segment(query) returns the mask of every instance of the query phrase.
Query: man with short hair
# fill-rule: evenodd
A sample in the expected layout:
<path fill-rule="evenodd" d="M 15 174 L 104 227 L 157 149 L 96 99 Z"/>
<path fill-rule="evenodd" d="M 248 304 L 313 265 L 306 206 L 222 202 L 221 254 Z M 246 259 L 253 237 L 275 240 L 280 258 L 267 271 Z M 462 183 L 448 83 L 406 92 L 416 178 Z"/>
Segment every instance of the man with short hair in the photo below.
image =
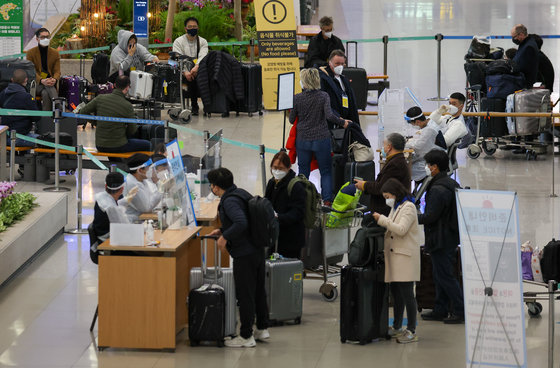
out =
<path fill-rule="evenodd" d="M 220 250 L 227 249 L 233 260 L 233 270 L 236 296 L 238 301 L 241 325 L 240 330 L 240 336 L 225 341 L 225 345 L 229 347 L 252 347 L 256 346 L 255 340 L 264 340 L 270 337 L 268 330 L 268 311 L 265 287 L 265 266 L 264 249 L 253 243 L 249 226 L 249 216 L 247 202 L 253 197 L 248 192 L 235 186 L 232 172 L 224 167 L 209 171 L 207 176 L 213 194 L 221 198 L 218 209 L 222 227 L 211 232 L 209 236 L 219 236 L 217 243 Z M 257 331 L 253 332 L 253 326 L 256 316 Z"/>
<path fill-rule="evenodd" d="M 94 231 L 100 243 L 108 239 L 109 237 L 110 223 L 129 223 L 128 219 L 125 214 L 123 205 L 130 201 L 133 197 L 127 197 L 121 198 L 123 194 L 125 183 L 124 177 L 121 173 L 115 172 L 110 172 L 105 179 L 105 191 L 95 194 L 95 200 L 93 226 Z"/>
<path fill-rule="evenodd" d="M 42 106 L 44 111 L 48 111 L 52 110 L 52 99 L 58 97 L 56 85 L 61 76 L 60 67 L 60 56 L 58 51 L 53 48 L 49 47 L 50 41 L 50 32 L 45 28 L 41 28 L 35 33 L 38 46 L 27 51 L 26 58 L 32 62 L 35 66 L 37 86 L 37 95 L 42 97 Z"/>
<path fill-rule="evenodd" d="M 360 125 L 358 111 L 355 101 L 356 101 L 354 92 L 348 79 L 342 73 L 346 60 L 346 56 L 342 50 L 333 50 L 328 59 L 328 65 L 320 68 L 321 89 L 329 94 L 331 107 L 332 111 L 336 116 L 353 122 Z M 328 127 L 333 130 L 333 125 Z"/>
<path fill-rule="evenodd" d="M 202 37 L 198 34 L 199 26 L 198 18 L 193 17 L 189 17 L 184 22 L 186 34 L 176 39 L 173 43 L 173 51 L 191 58 L 196 65 L 189 71 L 185 71 L 184 75 L 187 81 L 189 96 L 191 99 L 192 115 L 199 115 L 198 97 L 199 93 L 196 81 L 200 62 L 209 52 L 207 40 Z"/>
<path fill-rule="evenodd" d="M 450 94 L 449 101 L 449 105 L 442 105 L 430 115 L 429 119 L 437 124 L 444 137 L 445 143 L 448 148 L 458 140 L 463 137 L 468 133 L 462 113 L 466 99 L 462 93 L 457 92 Z"/>
<path fill-rule="evenodd" d="M 404 156 L 403 152 L 406 142 L 405 137 L 398 133 L 392 133 L 387 136 L 383 142 L 382 151 L 382 155 L 386 160 L 385 164 L 379 173 L 375 181 L 370 182 L 355 180 L 357 188 L 365 193 L 371 195 L 371 200 L 370 211 L 379 213 L 387 216 L 391 209 L 386 204 L 385 199 L 382 194 L 381 189 L 389 179 L 393 178 L 399 181 L 409 192 L 411 184 L 411 177 L 407 162 Z"/>
<path fill-rule="evenodd" d="M 124 123 L 104 121 L 97 121 L 97 127 L 95 131 L 96 148 L 101 152 L 110 152 L 115 153 L 141 151 L 150 151 L 150 142 L 146 140 L 131 138 L 137 132 L 137 124 L 133 123 Z M 126 98 L 130 85 L 130 81 L 129 77 L 123 75 L 118 77 L 115 84 L 115 88 L 111 94 L 103 94 L 98 96 L 80 110 L 80 114 L 93 114 L 99 116 L 103 116 L 119 118 L 136 118 L 132 105 Z"/>
<path fill-rule="evenodd" d="M 512 42 L 519 46 L 513 60 L 519 67 L 520 71 L 525 75 L 526 88 L 531 88 L 537 79 L 539 63 L 539 49 L 534 38 L 528 36 L 527 28 L 522 24 L 518 24 L 512 28 L 511 32 Z"/>
<path fill-rule="evenodd" d="M 333 34 L 333 21 L 332 17 L 325 16 L 320 19 L 319 24 L 322 31 L 310 39 L 307 54 L 306 54 L 304 67 L 307 68 L 325 66 L 327 65 L 327 59 L 333 50 L 338 50 L 345 51 L 344 47 L 341 40 Z"/>
<path fill-rule="evenodd" d="M 37 110 L 37 106 L 30 93 L 25 89 L 28 82 L 28 77 L 26 71 L 21 69 L 15 69 L 10 83 L 0 94 L 0 108 L 24 110 Z M 8 126 L 12 130 L 16 130 L 16 133 L 33 137 L 39 136 L 33 133 L 34 127 L 33 122 L 39 121 L 40 117 L 24 116 L 2 116 L 2 124 Z M 16 146 L 33 146 L 33 144 L 18 138 L 16 141 Z"/>
<path fill-rule="evenodd" d="M 454 274 L 454 266 L 457 261 L 457 249 L 459 242 L 459 233 L 455 191 L 460 185 L 447 175 L 449 168 L 449 156 L 441 150 L 432 150 L 424 156 L 426 167 L 429 171 L 432 179 L 428 185 L 426 195 L 426 204 L 424 213 L 417 216 L 419 224 L 424 225 L 425 239 L 425 249 L 431 257 L 436 295 L 434 307 L 432 311 L 421 315 L 424 320 L 433 320 L 442 321 L 447 324 L 453 324 L 464 323 L 464 310 L 463 295 L 457 279 Z"/>

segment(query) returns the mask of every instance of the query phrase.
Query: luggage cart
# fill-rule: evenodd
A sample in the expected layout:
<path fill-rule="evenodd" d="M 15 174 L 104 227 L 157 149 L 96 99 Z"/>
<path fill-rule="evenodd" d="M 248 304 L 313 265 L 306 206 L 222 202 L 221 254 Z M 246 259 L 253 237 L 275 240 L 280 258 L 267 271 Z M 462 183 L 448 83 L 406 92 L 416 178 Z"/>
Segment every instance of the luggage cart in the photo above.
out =
<path fill-rule="evenodd" d="M 551 295 L 550 291 L 536 292 L 529 291 L 523 293 L 523 300 L 526 304 L 528 313 L 531 318 L 539 318 L 543 308 L 542 304 L 538 301 L 550 301 Z M 549 285 L 545 283 L 542 283 L 529 280 L 523 280 L 523 282 L 530 285 L 534 285 L 548 289 Z M 552 297 L 556 300 L 560 298 L 560 296 L 554 298 L 554 295 L 558 295 L 558 291 L 554 292 Z"/>
<path fill-rule="evenodd" d="M 319 229 L 321 233 L 321 248 L 322 264 L 315 267 L 309 267 L 304 263 L 304 277 L 308 279 L 323 280 L 323 284 L 320 286 L 319 291 L 322 295 L 325 301 L 334 302 L 338 296 L 338 291 L 336 283 L 328 279 L 340 276 L 342 267 L 339 263 L 342 261 L 344 254 L 348 253 L 349 245 L 351 241 L 351 229 L 360 225 L 366 206 L 358 206 L 358 208 L 346 211 L 337 211 L 330 207 L 322 206 L 320 214 L 320 225 Z M 331 213 L 337 213 L 343 215 L 343 219 L 338 226 L 334 227 L 326 226 Z"/>

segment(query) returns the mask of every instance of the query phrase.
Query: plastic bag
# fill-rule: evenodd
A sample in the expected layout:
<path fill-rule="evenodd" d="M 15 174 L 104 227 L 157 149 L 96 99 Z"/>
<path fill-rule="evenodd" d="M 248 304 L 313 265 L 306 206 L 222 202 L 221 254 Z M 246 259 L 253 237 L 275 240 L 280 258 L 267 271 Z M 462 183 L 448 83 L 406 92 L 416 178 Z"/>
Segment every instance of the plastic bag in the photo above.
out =
<path fill-rule="evenodd" d="M 533 280 L 536 282 L 544 283 L 544 279 L 543 279 L 540 261 L 542 256 L 542 251 L 538 248 L 540 247 L 536 247 L 532 252 L 531 265 L 533 276 Z"/>
<path fill-rule="evenodd" d="M 532 281 L 533 279 L 532 261 L 533 249 L 530 242 L 525 242 L 521 247 L 521 255 L 522 275 L 524 280 L 528 280 Z"/>
<path fill-rule="evenodd" d="M 356 209 L 358 203 L 361 196 L 362 192 L 356 188 L 354 184 L 347 182 L 341 188 L 337 194 L 332 204 L 332 208 L 337 211 L 346 213 L 331 212 L 328 217 L 326 227 L 342 227 L 350 225 L 350 224 L 355 214 L 350 210 Z"/>

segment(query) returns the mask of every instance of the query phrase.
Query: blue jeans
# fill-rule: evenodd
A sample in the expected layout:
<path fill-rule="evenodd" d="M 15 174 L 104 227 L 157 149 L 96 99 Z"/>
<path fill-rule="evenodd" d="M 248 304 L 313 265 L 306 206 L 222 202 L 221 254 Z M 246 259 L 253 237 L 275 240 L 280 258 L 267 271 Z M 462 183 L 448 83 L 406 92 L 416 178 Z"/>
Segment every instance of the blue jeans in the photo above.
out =
<path fill-rule="evenodd" d="M 442 249 L 434 252 L 430 252 L 432 262 L 433 276 L 433 280 L 435 285 L 436 297 L 433 313 L 440 315 L 447 316 L 448 313 L 452 313 L 459 317 L 464 317 L 464 311 L 463 294 L 458 281 L 454 273 L 455 264 L 457 261 L 457 251 L 455 247 L 451 249 Z"/>
<path fill-rule="evenodd" d="M 35 147 L 36 145 L 35 143 L 18 138 L 16 140 L 16 147 Z M 39 136 L 39 134 L 33 133 L 29 133 L 25 135 L 32 138 L 38 138 Z M 7 143 L 9 146 L 11 144 L 9 140 L 8 139 Z"/>
<path fill-rule="evenodd" d="M 327 139 L 306 141 L 302 140 L 296 140 L 296 149 L 298 161 L 299 173 L 304 175 L 309 179 L 310 171 L 310 167 L 313 155 L 314 155 L 317 160 L 321 177 L 321 194 L 323 201 L 332 201 L 333 199 L 332 167 L 331 146 L 331 142 L 330 138 L 325 138 Z"/>
<path fill-rule="evenodd" d="M 116 153 L 120 153 L 140 151 L 150 151 L 150 141 L 146 140 L 133 138 L 129 138 L 127 143 L 125 145 L 118 147 L 103 147 L 97 146 L 98 152 Z"/>

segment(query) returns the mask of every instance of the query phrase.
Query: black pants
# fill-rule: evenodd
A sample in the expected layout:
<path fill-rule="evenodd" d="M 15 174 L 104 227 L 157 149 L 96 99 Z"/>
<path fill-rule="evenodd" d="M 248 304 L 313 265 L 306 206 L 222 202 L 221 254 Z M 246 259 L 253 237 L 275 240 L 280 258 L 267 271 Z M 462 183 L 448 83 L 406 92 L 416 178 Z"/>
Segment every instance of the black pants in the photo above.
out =
<path fill-rule="evenodd" d="M 196 78 L 192 81 L 186 81 L 188 94 L 187 92 L 187 95 L 189 99 L 190 97 L 192 103 L 191 107 L 198 106 L 198 104 L 197 100 L 199 96 L 199 91 L 197 83 Z"/>
<path fill-rule="evenodd" d="M 240 334 L 243 338 L 250 338 L 253 333 L 253 324 L 256 316 L 258 329 L 264 329 L 268 328 L 268 311 L 265 287 L 265 263 L 263 250 L 259 249 L 258 251 L 250 255 L 233 259 L 233 270 L 236 294 L 238 302 L 241 325 Z"/>
<path fill-rule="evenodd" d="M 432 262 L 433 274 L 433 279 L 436 291 L 436 298 L 433 313 L 445 316 L 450 312 L 460 317 L 464 316 L 463 294 L 458 281 L 454 273 L 457 251 L 455 247 L 451 249 L 446 249 L 430 252 Z M 452 306 L 450 311 L 450 303 Z"/>
<path fill-rule="evenodd" d="M 402 326 L 405 306 L 406 306 L 407 316 L 407 329 L 414 333 L 417 322 L 417 305 L 413 290 L 414 282 L 391 282 L 390 285 L 391 291 L 394 301 L 394 317 L 393 328 L 399 330 Z"/>

